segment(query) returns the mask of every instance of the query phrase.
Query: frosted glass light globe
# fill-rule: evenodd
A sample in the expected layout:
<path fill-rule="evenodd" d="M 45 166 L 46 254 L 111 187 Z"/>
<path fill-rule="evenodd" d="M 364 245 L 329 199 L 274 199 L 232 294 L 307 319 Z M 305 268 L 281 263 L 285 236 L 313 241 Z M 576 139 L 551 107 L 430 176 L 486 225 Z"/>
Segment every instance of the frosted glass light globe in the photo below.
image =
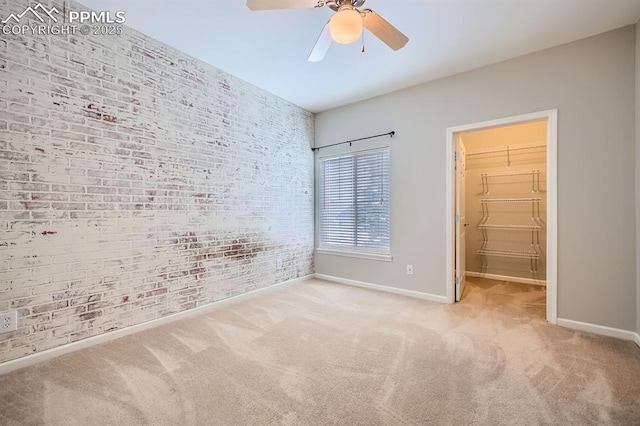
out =
<path fill-rule="evenodd" d="M 361 14 L 357 11 L 353 9 L 342 9 L 335 14 L 329 21 L 329 27 L 330 33 L 334 41 L 341 44 L 347 44 L 356 41 L 361 35 L 363 28 L 363 20 Z"/>

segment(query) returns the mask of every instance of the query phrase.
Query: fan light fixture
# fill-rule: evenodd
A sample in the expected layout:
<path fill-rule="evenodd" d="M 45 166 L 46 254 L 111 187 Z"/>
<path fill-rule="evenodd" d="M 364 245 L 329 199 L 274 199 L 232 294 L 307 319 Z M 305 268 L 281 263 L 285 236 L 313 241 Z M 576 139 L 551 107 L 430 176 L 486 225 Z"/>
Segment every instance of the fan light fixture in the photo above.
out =
<path fill-rule="evenodd" d="M 363 19 L 361 13 L 356 10 L 352 5 L 343 5 L 335 15 L 329 20 L 329 28 L 332 39 L 336 42 L 342 44 L 348 44 L 357 40 L 363 32 Z"/>
<path fill-rule="evenodd" d="M 367 0 L 246 0 L 247 7 L 251 10 L 295 9 L 304 8 L 320 8 L 326 6 L 335 13 L 324 26 L 308 58 L 309 62 L 318 62 L 322 60 L 333 42 L 344 44 L 355 42 L 363 33 L 364 28 L 392 49 L 396 51 L 404 47 L 409 40 L 409 38 L 371 9 L 360 9 Z M 364 43 L 361 50 L 364 52 Z"/>

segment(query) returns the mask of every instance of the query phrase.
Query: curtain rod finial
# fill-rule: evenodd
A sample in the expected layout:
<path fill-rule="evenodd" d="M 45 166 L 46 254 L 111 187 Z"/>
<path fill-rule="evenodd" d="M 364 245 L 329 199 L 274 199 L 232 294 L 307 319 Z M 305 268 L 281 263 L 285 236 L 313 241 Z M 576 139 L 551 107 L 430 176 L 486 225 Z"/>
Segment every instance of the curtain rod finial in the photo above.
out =
<path fill-rule="evenodd" d="M 391 138 L 392 137 L 395 135 L 395 131 L 392 131 L 389 133 Z"/>

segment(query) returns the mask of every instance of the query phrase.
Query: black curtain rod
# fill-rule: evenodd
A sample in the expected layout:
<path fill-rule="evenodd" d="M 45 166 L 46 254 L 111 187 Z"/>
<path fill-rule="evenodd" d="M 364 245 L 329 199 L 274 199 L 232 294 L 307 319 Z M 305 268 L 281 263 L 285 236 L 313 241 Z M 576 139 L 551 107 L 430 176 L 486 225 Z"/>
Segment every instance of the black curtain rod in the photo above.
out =
<path fill-rule="evenodd" d="M 375 138 L 384 136 L 388 136 L 393 137 L 395 134 L 395 130 L 390 132 L 376 135 L 347 141 L 336 143 L 320 147 L 317 147 L 311 148 L 313 152 L 321 150 L 320 149 L 344 144 L 348 143 L 351 145 L 352 142 L 360 141 Z"/>

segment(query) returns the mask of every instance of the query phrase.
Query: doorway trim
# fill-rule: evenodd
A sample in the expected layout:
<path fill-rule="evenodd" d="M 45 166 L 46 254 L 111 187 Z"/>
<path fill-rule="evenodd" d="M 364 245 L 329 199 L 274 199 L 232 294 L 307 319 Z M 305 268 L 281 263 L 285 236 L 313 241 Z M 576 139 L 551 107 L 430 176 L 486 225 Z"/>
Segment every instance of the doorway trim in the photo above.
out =
<path fill-rule="evenodd" d="M 546 239 L 547 243 L 546 276 L 546 318 L 549 323 L 557 324 L 557 239 L 558 235 L 557 216 L 557 129 L 558 109 L 549 110 L 452 127 L 446 128 L 446 263 L 446 296 L 448 303 L 454 303 L 455 272 L 454 268 L 455 246 L 455 180 L 456 176 L 455 165 L 455 137 L 458 133 L 537 121 L 547 121 L 547 186 L 546 190 L 547 212 Z"/>

